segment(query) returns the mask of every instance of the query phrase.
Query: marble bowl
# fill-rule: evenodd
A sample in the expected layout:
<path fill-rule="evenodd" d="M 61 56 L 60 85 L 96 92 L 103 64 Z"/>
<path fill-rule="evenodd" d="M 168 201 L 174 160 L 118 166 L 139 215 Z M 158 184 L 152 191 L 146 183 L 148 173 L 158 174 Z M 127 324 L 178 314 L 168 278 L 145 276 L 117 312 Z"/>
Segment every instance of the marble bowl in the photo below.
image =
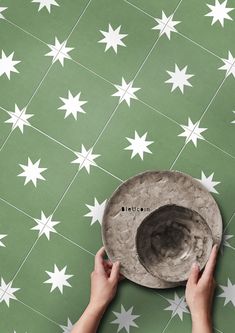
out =
<path fill-rule="evenodd" d="M 141 263 L 150 274 L 168 282 L 175 282 L 184 281 L 188 279 L 191 267 L 194 262 L 197 262 L 201 269 L 204 267 L 209 257 L 213 244 L 212 233 L 210 228 L 204 218 L 196 211 L 185 207 L 172 204 L 167 204 L 155 210 L 145 217 L 137 229 L 136 236 L 136 248 L 139 259 Z"/>

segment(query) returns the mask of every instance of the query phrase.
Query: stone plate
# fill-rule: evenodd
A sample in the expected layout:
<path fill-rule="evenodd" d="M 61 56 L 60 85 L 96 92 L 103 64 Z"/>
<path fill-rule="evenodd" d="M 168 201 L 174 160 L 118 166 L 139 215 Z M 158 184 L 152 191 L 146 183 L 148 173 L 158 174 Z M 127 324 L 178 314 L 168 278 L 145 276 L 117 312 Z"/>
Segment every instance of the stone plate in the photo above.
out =
<path fill-rule="evenodd" d="M 192 177 L 184 173 L 177 171 L 170 171 L 166 170 L 162 171 L 149 170 L 136 175 L 123 182 L 114 192 L 106 203 L 103 216 L 101 227 L 102 240 L 107 254 L 111 261 L 119 260 L 121 264 L 120 272 L 128 279 L 138 284 L 151 288 L 169 288 L 183 284 L 180 282 L 168 282 L 150 274 L 140 262 L 137 253 L 135 240 L 137 229 L 145 217 L 156 209 L 167 204 L 174 204 L 195 210 L 203 217 L 211 229 L 213 242 L 220 245 L 222 234 L 222 220 L 220 212 L 216 202 L 213 197 L 201 183 Z"/>
<path fill-rule="evenodd" d="M 192 264 L 197 261 L 201 270 L 204 267 L 209 257 L 213 243 L 211 230 L 207 223 L 201 215 L 194 210 L 172 204 L 174 205 L 165 205 L 155 210 L 144 218 L 137 230 L 136 237 L 136 247 L 139 259 L 142 265 L 153 275 L 170 282 L 180 282 L 188 279 Z"/>

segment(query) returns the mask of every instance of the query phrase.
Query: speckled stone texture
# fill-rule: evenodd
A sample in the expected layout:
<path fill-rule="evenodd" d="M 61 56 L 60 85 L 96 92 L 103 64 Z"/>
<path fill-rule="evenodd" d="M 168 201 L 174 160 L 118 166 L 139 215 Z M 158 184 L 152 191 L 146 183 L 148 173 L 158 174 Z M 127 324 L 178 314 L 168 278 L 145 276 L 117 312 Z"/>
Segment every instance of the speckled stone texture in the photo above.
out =
<path fill-rule="evenodd" d="M 152 288 L 168 288 L 183 284 L 180 282 L 168 282 L 150 274 L 140 262 L 137 253 L 135 240 L 137 229 L 146 216 L 161 206 L 168 204 L 174 204 L 188 208 L 196 211 L 204 218 L 211 230 L 213 243 L 220 244 L 222 236 L 222 220 L 220 212 L 216 202 L 212 196 L 204 186 L 192 177 L 184 173 L 177 171 L 156 171 L 148 170 L 148 171 L 135 175 L 120 185 L 114 192 L 106 204 L 103 216 L 102 225 L 102 238 L 108 257 L 113 261 L 119 260 L 121 264 L 120 272 L 128 279 L 138 284 Z M 138 210 L 123 211 L 121 207 L 136 207 Z"/>

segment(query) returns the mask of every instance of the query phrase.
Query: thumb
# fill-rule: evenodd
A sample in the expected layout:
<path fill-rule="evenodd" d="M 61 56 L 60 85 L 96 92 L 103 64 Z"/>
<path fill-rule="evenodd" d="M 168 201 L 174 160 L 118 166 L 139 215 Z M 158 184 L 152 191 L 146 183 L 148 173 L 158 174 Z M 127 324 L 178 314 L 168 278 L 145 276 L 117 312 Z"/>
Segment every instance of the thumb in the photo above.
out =
<path fill-rule="evenodd" d="M 195 262 L 192 266 L 191 268 L 190 275 L 188 279 L 188 283 L 193 285 L 197 284 L 199 276 L 200 269 L 199 268 L 198 264 Z"/>
<path fill-rule="evenodd" d="M 120 263 L 121 262 L 117 261 L 112 265 L 112 268 L 109 279 L 112 281 L 118 280 L 119 277 Z"/>

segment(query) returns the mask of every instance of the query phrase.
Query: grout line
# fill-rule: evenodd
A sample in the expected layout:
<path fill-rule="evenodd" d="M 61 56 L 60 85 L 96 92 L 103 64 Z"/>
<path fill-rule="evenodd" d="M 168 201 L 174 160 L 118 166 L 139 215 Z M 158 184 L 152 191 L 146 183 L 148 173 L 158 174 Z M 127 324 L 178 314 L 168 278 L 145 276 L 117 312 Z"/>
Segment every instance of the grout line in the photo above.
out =
<path fill-rule="evenodd" d="M 161 332 L 161 333 L 165 333 L 165 332 L 167 329 L 170 323 L 174 317 L 172 315 L 168 320 L 165 326 Z"/>
<path fill-rule="evenodd" d="M 14 205 L 12 204 L 8 201 L 1 197 L 0 196 L 0 200 L 6 204 L 10 206 L 23 214 L 31 219 L 35 220 L 34 219 L 31 215 L 30 215 L 24 211 L 20 209 Z"/>
<path fill-rule="evenodd" d="M 196 45 L 205 51 L 212 55 L 221 60 L 222 58 L 202 45 L 197 42 L 193 40 L 189 37 L 188 37 L 182 33 L 178 31 L 176 31 L 176 33 L 187 40 Z"/>
<path fill-rule="evenodd" d="M 106 78 L 105 78 L 101 75 L 97 73 L 80 62 L 77 61 L 71 57 L 70 60 L 79 66 L 83 67 L 86 70 L 90 72 L 96 76 L 100 78 L 107 83 L 108 83 L 113 86 L 115 86 L 115 84 Z M 124 92 L 125 90 L 121 88 Z"/>
<path fill-rule="evenodd" d="M 180 123 L 175 120 L 172 118 L 163 113 L 157 109 L 141 99 L 138 98 L 138 101 L 146 106 L 150 109 L 151 109 L 160 115 L 166 118 L 170 121 L 174 123 L 175 124 L 180 126 Z"/>
<path fill-rule="evenodd" d="M 30 310 L 31 310 L 39 315 L 43 317 L 52 323 L 60 327 L 60 325 L 56 322 L 39 311 L 32 307 L 28 305 L 24 302 L 18 299 L 15 300 L 17 301 L 26 307 Z"/>
<path fill-rule="evenodd" d="M 97 167 L 102 170 L 106 173 L 110 175 L 116 179 L 123 183 L 125 181 L 123 180 L 117 176 L 116 176 L 106 169 L 97 164 L 96 163 L 96 167 Z M 86 159 L 89 161 L 90 161 L 88 158 Z"/>
<path fill-rule="evenodd" d="M 223 235 L 232 221 L 235 215 L 235 210 L 232 215 L 224 227 L 223 233 Z"/>
<path fill-rule="evenodd" d="M 216 148 L 222 152 L 226 154 L 230 157 L 234 159 L 235 159 L 235 156 L 232 155 L 215 144 L 208 140 L 204 138 L 205 141 L 209 144 L 215 148 Z"/>
<path fill-rule="evenodd" d="M 79 16 L 77 21 L 73 27 L 72 28 L 72 29 L 66 39 L 67 40 L 70 38 L 73 32 L 77 26 L 83 16 L 91 2 L 93 1 L 91 0 L 89 0 L 87 3 L 87 4 L 84 8 L 82 12 Z"/>
<path fill-rule="evenodd" d="M 123 0 L 124 2 L 133 7 L 137 9 L 137 10 L 142 12 L 146 15 L 152 18 L 153 19 L 155 19 L 155 17 L 145 11 L 139 7 L 130 2 L 126 0 Z"/>
<path fill-rule="evenodd" d="M 222 331 L 213 326 L 213 329 L 220 333 L 224 333 Z"/>
<path fill-rule="evenodd" d="M 47 46 L 49 45 L 44 41 L 35 35 L 21 27 L 17 24 L 10 20 L 5 17 L 4 18 L 5 22 L 6 21 L 10 24 L 19 29 L 28 35 L 40 42 L 46 45 Z"/>
<path fill-rule="evenodd" d="M 169 170 L 173 170 L 172 169 L 179 158 L 180 156 L 187 144 L 186 140 L 185 142 L 179 151 L 176 157 L 173 161 L 171 165 Z M 190 135 L 191 137 L 192 133 L 192 131 Z"/>

